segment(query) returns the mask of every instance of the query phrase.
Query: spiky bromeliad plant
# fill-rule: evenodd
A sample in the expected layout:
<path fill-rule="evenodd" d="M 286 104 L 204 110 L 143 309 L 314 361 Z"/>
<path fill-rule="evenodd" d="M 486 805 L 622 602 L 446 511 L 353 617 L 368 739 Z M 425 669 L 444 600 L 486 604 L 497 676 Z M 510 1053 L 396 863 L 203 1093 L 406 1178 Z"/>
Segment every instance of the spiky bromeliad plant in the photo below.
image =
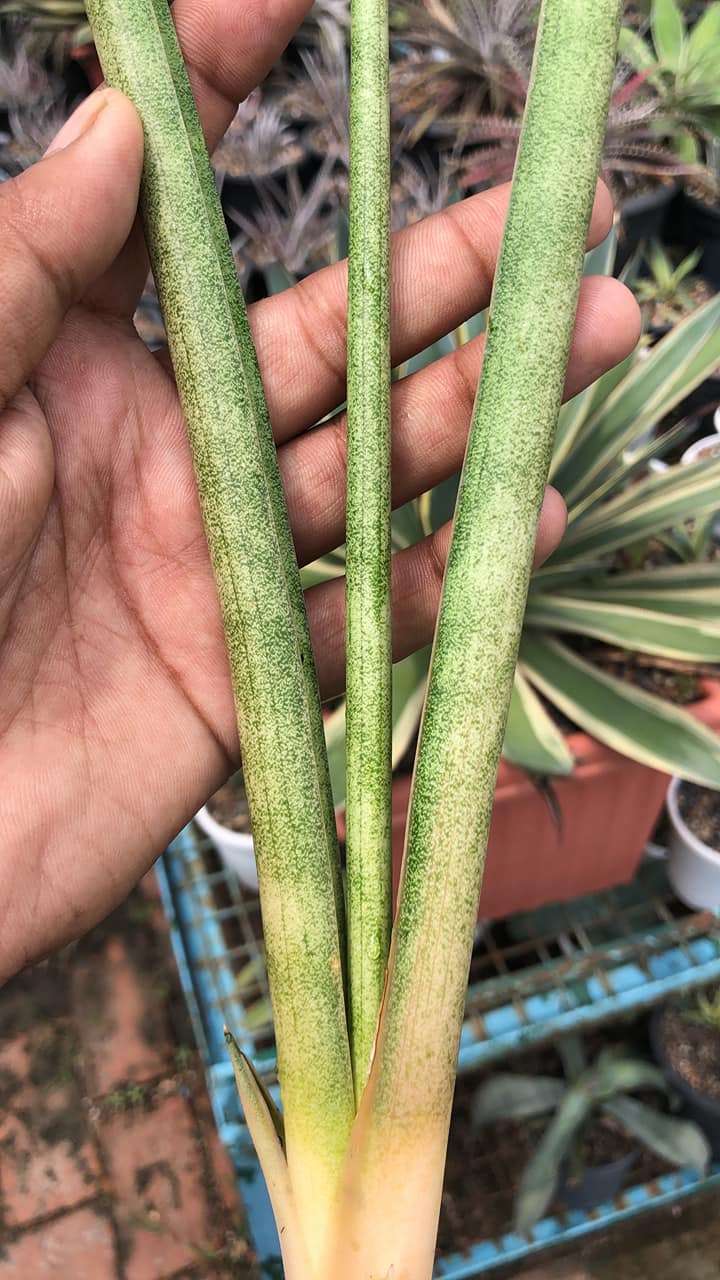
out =
<path fill-rule="evenodd" d="M 136 103 L 146 131 L 141 211 L 188 429 L 227 638 L 246 784 L 252 812 L 283 1108 L 281 1120 L 249 1064 L 230 1043 L 240 1095 L 273 1200 L 288 1280 L 421 1280 L 431 1274 L 457 1052 L 490 810 L 519 641 L 536 529 L 564 380 L 614 63 L 621 0 L 545 0 L 511 203 L 496 281 L 484 368 L 462 478 L 422 726 L 398 912 L 389 937 L 389 802 L 388 483 L 387 12 L 382 0 L 352 0 L 353 157 L 350 284 L 348 573 L 350 726 L 348 795 L 355 796 L 348 901 L 350 949 L 347 957 L 344 897 L 315 672 L 301 587 L 257 363 L 211 170 L 166 0 L 89 0 L 88 11 L 106 77 Z"/>

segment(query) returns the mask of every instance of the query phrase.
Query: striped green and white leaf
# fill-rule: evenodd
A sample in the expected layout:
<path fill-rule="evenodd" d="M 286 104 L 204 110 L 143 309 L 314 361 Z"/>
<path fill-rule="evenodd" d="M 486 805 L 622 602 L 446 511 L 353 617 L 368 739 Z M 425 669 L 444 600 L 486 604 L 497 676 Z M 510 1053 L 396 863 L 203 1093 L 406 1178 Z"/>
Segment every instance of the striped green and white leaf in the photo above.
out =
<path fill-rule="evenodd" d="M 651 475 L 626 489 L 610 501 L 597 507 L 570 526 L 561 546 L 549 563 L 553 566 L 568 560 L 594 559 L 652 536 L 712 510 L 720 504 L 720 459 L 671 468 L 659 475 Z"/>
<path fill-rule="evenodd" d="M 519 666 L 516 670 L 503 748 L 503 756 L 509 761 L 539 775 L 570 774 L 574 766 L 574 759 L 562 734 L 554 723 Z"/>
<path fill-rule="evenodd" d="M 628 650 L 689 661 L 714 662 L 720 657 L 720 620 L 714 622 L 687 617 L 682 607 L 682 600 L 675 600 L 676 612 L 673 616 L 672 610 L 657 611 L 628 604 L 534 593 L 528 605 L 525 622 L 528 626 L 557 632 L 589 636 Z"/>
<path fill-rule="evenodd" d="M 534 686 L 562 710 L 567 717 L 597 739 L 616 751 L 664 772 L 674 773 L 709 787 L 720 788 L 720 738 L 680 709 L 597 668 L 559 641 L 529 629 L 524 633 L 521 651 L 523 669 Z"/>
<path fill-rule="evenodd" d="M 664 573 L 663 569 L 623 574 L 607 575 L 595 581 L 585 582 L 582 587 L 582 599 L 591 603 L 604 602 L 630 611 L 639 610 L 672 614 L 680 620 L 699 619 L 720 624 L 720 572 L 716 562 L 697 565 L 673 565 L 665 567 L 671 574 Z M 552 599 L 564 599 L 565 591 L 561 585 Z M 716 661 L 720 655 L 717 650 L 711 661 Z M 574 595 L 576 588 L 571 587 L 568 593 Z M 532 601 L 540 593 L 533 592 Z"/>
<path fill-rule="evenodd" d="M 589 491 L 575 503 L 570 504 L 568 512 L 568 525 L 575 525 L 597 508 L 611 499 L 622 489 L 626 489 L 630 483 L 648 473 L 649 465 L 653 460 L 666 458 L 669 452 L 683 442 L 697 425 L 697 419 L 692 416 L 688 416 L 661 433 L 651 430 L 642 442 L 620 452 L 593 490 Z M 676 477 L 681 473 L 676 471 Z"/>
<path fill-rule="evenodd" d="M 588 419 L 577 445 L 554 474 L 554 482 L 571 505 L 595 487 L 622 451 L 679 403 L 720 364 L 720 294 L 697 310 L 653 347 L 648 356 L 634 360 L 626 374 Z"/>
<path fill-rule="evenodd" d="M 304 590 L 344 575 L 345 571 L 344 555 L 332 553 L 315 560 L 301 569 L 301 579 Z"/>

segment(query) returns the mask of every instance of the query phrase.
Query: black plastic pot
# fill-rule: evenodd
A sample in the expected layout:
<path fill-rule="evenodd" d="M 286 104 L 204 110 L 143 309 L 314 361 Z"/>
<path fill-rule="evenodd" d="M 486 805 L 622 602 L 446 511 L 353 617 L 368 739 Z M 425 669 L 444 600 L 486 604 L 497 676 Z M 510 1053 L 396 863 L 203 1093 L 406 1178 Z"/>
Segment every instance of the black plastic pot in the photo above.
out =
<path fill-rule="evenodd" d="M 671 1086 L 681 1099 L 683 1112 L 687 1118 L 693 1121 L 702 1129 L 710 1145 L 713 1161 L 720 1161 L 720 1102 L 706 1096 L 697 1090 L 672 1068 L 665 1050 L 662 1033 L 663 1007 L 654 1010 L 651 1016 L 649 1029 L 650 1041 L 654 1058 Z"/>
<path fill-rule="evenodd" d="M 557 1199 L 569 1209 L 586 1211 L 614 1200 L 621 1191 L 625 1177 L 636 1161 L 637 1157 L 633 1151 L 616 1162 L 586 1169 L 579 1180 L 571 1181 L 565 1176 L 561 1177 L 556 1192 Z"/>
<path fill-rule="evenodd" d="M 689 252 L 697 248 L 702 248 L 702 256 L 698 264 L 697 270 L 716 290 L 720 290 L 720 207 L 704 202 L 684 191 L 679 212 L 679 229 L 682 241 Z"/>
<path fill-rule="evenodd" d="M 621 205 L 621 219 L 619 240 L 615 266 L 616 272 L 620 270 L 642 243 L 646 243 L 653 239 L 662 239 L 669 208 L 677 190 L 677 182 L 658 185 L 649 190 L 628 198 Z"/>

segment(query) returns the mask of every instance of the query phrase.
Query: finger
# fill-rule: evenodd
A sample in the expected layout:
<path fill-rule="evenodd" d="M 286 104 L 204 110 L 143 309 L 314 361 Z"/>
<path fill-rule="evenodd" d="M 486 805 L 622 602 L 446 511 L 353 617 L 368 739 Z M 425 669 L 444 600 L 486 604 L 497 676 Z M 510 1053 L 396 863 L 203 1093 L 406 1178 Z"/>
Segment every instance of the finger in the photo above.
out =
<path fill-rule="evenodd" d="M 175 0 L 172 11 L 190 81 L 209 149 L 213 150 L 229 125 L 241 100 L 262 80 L 279 57 L 311 5 L 312 0 L 245 0 L 240 4 L 225 0 Z M 148 260 L 139 220 L 129 242 L 98 288 L 92 291 L 87 300 L 90 305 L 122 315 L 131 315 L 136 308 L 148 271 Z"/>
<path fill-rule="evenodd" d="M 484 334 L 392 387 L 393 506 L 397 507 L 440 483 L 461 466 L 477 387 L 485 341 Z M 280 466 L 300 563 L 307 563 L 343 542 L 345 529 L 346 479 L 346 418 L 343 414 L 313 431 L 295 437 L 279 450 Z M 565 392 L 569 399 L 630 353 L 639 338 L 640 315 L 633 295 L 620 282 L 604 277 L 587 277 L 582 283 Z"/>
<path fill-rule="evenodd" d="M 440 600 L 444 570 L 451 537 L 451 525 L 447 524 L 419 543 L 398 553 L 392 559 L 393 660 L 397 661 L 431 642 Z M 345 578 L 338 578 L 312 588 L 305 593 L 314 651 L 318 656 L 318 674 L 323 698 L 334 696 L 343 690 L 345 679 Z M 536 566 L 549 556 L 561 540 L 566 525 L 566 509 L 563 499 L 553 488 L 547 488 L 539 523 L 534 562 Z"/>
<path fill-rule="evenodd" d="M 488 305 L 509 201 L 509 184 L 463 200 L 395 235 L 392 250 L 392 304 L 393 364 L 400 363 L 449 332 Z M 276 439 L 281 442 L 324 416 L 344 399 L 346 362 L 347 263 L 342 263 L 323 269 L 290 290 L 252 306 L 250 316 Z M 599 244 L 611 227 L 612 203 L 606 187 L 598 185 L 589 234 L 589 246 Z"/>
<path fill-rule="evenodd" d="M 174 20 L 208 145 L 211 151 L 223 135 L 241 100 L 260 82 L 278 59 L 312 5 L 312 0 L 244 0 L 241 4 L 218 0 L 175 0 L 173 7 Z"/>
<path fill-rule="evenodd" d="M 130 231 L 137 203 L 142 156 L 142 133 L 136 111 L 122 95 L 109 89 L 87 99 L 68 121 L 45 158 L 22 175 L 0 186 L 0 233 L 3 243 L 3 288 L 0 297 L 0 331 L 4 334 L 0 361 L 0 407 L 9 402 L 44 355 L 56 335 L 66 311 L 115 257 Z"/>

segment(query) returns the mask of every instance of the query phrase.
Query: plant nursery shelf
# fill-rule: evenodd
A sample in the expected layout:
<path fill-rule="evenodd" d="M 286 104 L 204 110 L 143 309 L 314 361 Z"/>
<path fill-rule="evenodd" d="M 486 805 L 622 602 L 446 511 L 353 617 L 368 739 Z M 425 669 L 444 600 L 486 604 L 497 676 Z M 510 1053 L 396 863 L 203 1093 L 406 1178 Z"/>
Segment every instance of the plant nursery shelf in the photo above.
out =
<path fill-rule="evenodd" d="M 458 1067 L 463 1074 L 571 1032 L 634 1015 L 671 995 L 720 980 L 720 919 L 712 913 L 691 913 L 671 895 L 661 860 L 648 860 L 632 884 L 478 927 Z M 227 873 L 208 841 L 192 823 L 177 837 L 158 864 L 158 875 L 181 979 L 205 1067 L 219 1133 L 233 1157 L 254 1243 L 268 1277 L 279 1275 L 277 1239 L 263 1181 L 242 1118 L 222 1032 L 225 1023 L 273 1088 L 275 1060 L 258 899 Z M 435 1274 L 445 1280 L 476 1276 L 604 1228 L 641 1212 L 720 1184 L 720 1166 L 705 1181 L 688 1172 L 673 1173 L 625 1190 L 618 1200 L 589 1214 L 576 1212 L 543 1220 L 527 1238 L 510 1234 L 478 1243 L 469 1253 L 439 1260 Z"/>

